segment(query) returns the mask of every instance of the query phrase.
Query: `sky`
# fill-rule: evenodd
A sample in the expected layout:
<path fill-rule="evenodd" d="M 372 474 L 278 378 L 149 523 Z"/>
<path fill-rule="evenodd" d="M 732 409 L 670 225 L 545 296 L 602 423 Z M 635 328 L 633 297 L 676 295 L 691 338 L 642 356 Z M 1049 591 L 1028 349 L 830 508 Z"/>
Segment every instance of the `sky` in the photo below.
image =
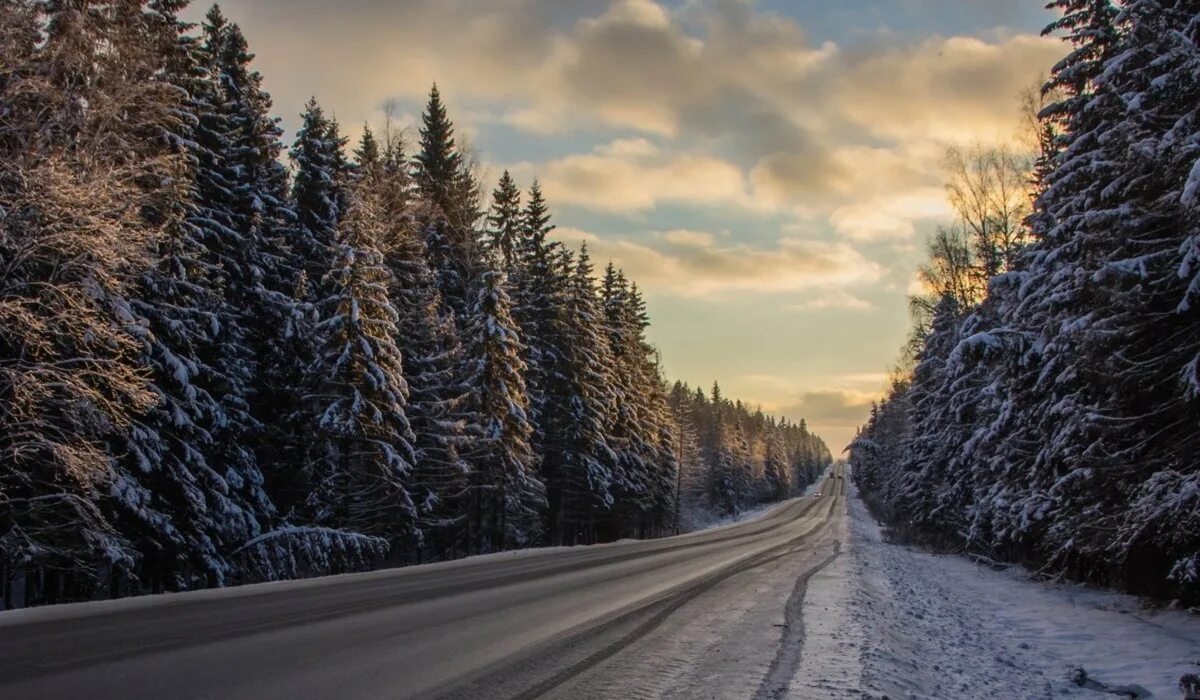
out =
<path fill-rule="evenodd" d="M 295 129 L 305 103 L 313 96 L 355 136 L 365 123 L 380 125 L 388 114 L 413 132 L 431 84 L 436 81 L 458 130 L 480 160 L 489 188 L 506 168 L 525 186 L 538 177 L 552 205 L 559 238 L 574 246 L 586 241 L 599 267 L 612 260 L 640 285 L 651 316 L 650 339 L 659 347 L 668 377 L 707 387 L 719 380 L 724 394 L 807 423 L 839 453 L 885 387 L 910 326 L 907 301 L 928 234 L 949 219 L 942 163 L 947 146 L 1013 141 L 1020 126 L 1017 94 L 1036 83 L 1065 52 L 1060 40 L 1039 36 L 1051 16 L 1040 0 L 386 0 L 225 0 L 221 9 L 244 29 L 286 129 Z"/>

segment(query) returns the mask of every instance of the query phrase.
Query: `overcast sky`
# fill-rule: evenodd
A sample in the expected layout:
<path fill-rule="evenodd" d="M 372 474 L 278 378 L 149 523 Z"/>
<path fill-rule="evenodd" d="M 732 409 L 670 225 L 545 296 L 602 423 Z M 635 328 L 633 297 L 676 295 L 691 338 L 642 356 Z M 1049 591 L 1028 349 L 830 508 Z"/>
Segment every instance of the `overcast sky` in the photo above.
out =
<path fill-rule="evenodd" d="M 293 129 L 305 102 L 313 95 L 356 136 L 364 122 L 379 123 L 390 103 L 402 124 L 414 124 L 431 82 L 437 81 L 458 128 L 478 153 L 491 185 L 505 167 L 524 185 L 540 177 L 553 207 L 562 240 L 588 243 L 599 266 L 612 259 L 643 287 L 668 376 L 707 386 L 719 378 L 726 395 L 761 404 L 765 410 L 807 420 L 838 452 L 882 388 L 909 327 L 906 297 L 928 233 L 947 216 L 940 163 L 947 145 L 1012 140 L 1020 122 L 1016 97 L 1064 53 L 1060 41 L 1038 37 L 1049 16 L 1040 0 L 753 0 L 340 0 L 227 0 L 221 7 L 244 29 L 285 126 Z"/>

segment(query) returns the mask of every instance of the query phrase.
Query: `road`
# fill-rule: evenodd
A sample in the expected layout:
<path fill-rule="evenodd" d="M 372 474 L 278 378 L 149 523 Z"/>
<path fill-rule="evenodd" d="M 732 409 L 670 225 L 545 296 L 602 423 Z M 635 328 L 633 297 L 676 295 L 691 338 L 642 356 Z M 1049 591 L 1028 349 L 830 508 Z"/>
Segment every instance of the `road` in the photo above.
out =
<path fill-rule="evenodd" d="M 671 666 L 729 663 L 732 679 L 742 672 L 745 697 L 768 697 L 796 671 L 802 643 L 802 625 L 792 623 L 806 578 L 837 555 L 845 505 L 845 479 L 837 472 L 824 482 L 819 495 L 787 501 L 757 520 L 708 531 L 658 540 L 510 553 L 372 573 L 0 613 L 0 698 L 385 698 L 491 698 L 667 696 L 669 689 L 655 686 Z M 755 577 L 772 571 L 774 590 L 786 585 L 775 614 L 786 615 L 782 623 L 744 622 L 716 634 L 761 641 L 753 653 L 743 649 L 732 660 L 701 660 L 715 645 L 686 644 L 696 636 L 684 628 L 755 603 Z M 738 638 L 716 640 L 738 649 Z"/>

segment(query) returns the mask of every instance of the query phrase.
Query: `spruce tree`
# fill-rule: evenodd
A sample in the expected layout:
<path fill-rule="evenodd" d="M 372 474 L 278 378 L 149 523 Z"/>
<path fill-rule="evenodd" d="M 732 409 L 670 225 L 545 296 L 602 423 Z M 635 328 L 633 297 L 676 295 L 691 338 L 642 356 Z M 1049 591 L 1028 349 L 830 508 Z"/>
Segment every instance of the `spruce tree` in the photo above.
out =
<path fill-rule="evenodd" d="M 423 198 L 440 208 L 443 217 L 451 217 L 453 212 L 452 192 L 453 184 L 461 169 L 462 157 L 455 145 L 453 124 L 449 118 L 436 84 L 431 88 L 419 131 L 420 135 L 419 152 L 414 156 L 415 180 Z"/>
<path fill-rule="evenodd" d="M 470 424 L 478 433 L 478 440 L 472 445 L 469 455 L 473 465 L 471 487 L 474 492 L 472 502 L 476 552 L 482 551 L 489 532 L 491 549 L 504 549 L 508 543 L 525 544 L 535 539 L 537 521 L 545 501 L 544 486 L 537 476 L 535 456 L 529 442 L 532 432 L 528 417 L 528 399 L 522 374 L 524 367 L 520 359 L 523 349 L 510 313 L 510 301 L 506 292 L 502 272 L 486 272 L 481 280 L 466 332 L 466 349 L 469 371 L 465 377 L 470 398 Z"/>
<path fill-rule="evenodd" d="M 179 95 L 158 77 L 161 64 L 145 50 L 151 37 L 143 20 L 123 23 L 125 9 L 104 2 L 7 4 L 0 48 L 5 77 L 0 82 L 0 104 L 5 105 L 0 154 L 0 255 L 6 262 L 0 274 L 0 452 L 0 572 L 6 607 L 13 603 L 8 582 L 21 573 L 26 579 L 26 604 L 88 597 L 101 582 L 102 571 L 129 572 L 135 564 L 137 549 L 104 512 L 112 488 L 130 477 L 111 457 L 109 446 L 128 437 L 131 421 L 156 401 L 142 372 L 139 339 L 130 333 L 136 321 L 128 300 L 142 273 L 154 262 L 150 252 L 165 222 L 142 213 L 170 201 L 144 184 L 168 179 L 184 167 L 176 153 L 163 153 L 163 144 L 149 136 L 169 127 Z"/>
<path fill-rule="evenodd" d="M 365 199 L 354 199 L 339 228 L 336 260 L 322 285 L 330 294 L 320 302 L 320 320 L 315 329 L 321 340 L 321 352 L 309 370 L 311 394 L 306 398 L 312 405 L 317 441 L 308 467 L 314 488 L 307 499 L 314 523 L 380 537 L 393 541 L 411 535 L 418 515 L 408 488 L 415 457 L 406 409 L 408 387 L 402 375 L 402 357 L 396 343 L 398 314 L 388 297 L 388 272 L 376 247 L 382 229 L 376 213 Z"/>
<path fill-rule="evenodd" d="M 291 245 L 310 282 L 316 284 L 325 278 L 333 259 L 333 248 L 338 226 L 345 204 L 350 169 L 344 154 L 345 139 L 339 135 L 337 123 L 326 117 L 314 98 L 307 104 L 295 142 L 290 154 L 294 169 L 292 188 L 292 207 L 296 216 L 296 228 Z"/>
<path fill-rule="evenodd" d="M 560 537 L 583 527 L 586 542 L 596 541 L 596 523 L 611 511 L 615 496 L 614 469 L 618 466 L 617 457 L 610 444 L 610 429 L 618 400 L 611 387 L 612 360 L 605 338 L 603 319 L 588 253 L 585 247 L 580 250 L 565 282 L 565 294 L 561 330 L 547 340 L 559 368 L 547 386 L 543 422 L 547 448 L 545 474 L 553 477 L 558 510 L 556 518 L 561 529 Z M 565 271 L 572 261 L 565 254 L 561 261 Z"/>
<path fill-rule="evenodd" d="M 454 139 L 454 130 L 435 84 L 424 112 L 417 153 L 413 159 L 413 178 L 424 205 L 416 215 L 426 242 L 430 264 L 437 276 L 440 292 L 445 302 L 454 312 L 459 327 L 465 325 L 471 304 L 471 283 L 485 268 L 480 233 L 473 229 L 479 217 L 479 187 Z"/>
<path fill-rule="evenodd" d="M 490 248 L 498 263 L 505 270 L 511 270 L 516 262 L 517 247 L 521 231 L 521 214 L 520 191 L 509 173 L 506 169 L 493 192 L 493 202 L 488 216 Z"/>
<path fill-rule="evenodd" d="M 389 274 L 389 296 L 399 315 L 397 343 L 404 358 L 404 374 L 409 387 L 408 415 L 414 436 L 416 459 L 409 489 L 419 512 L 421 529 L 413 546 L 430 548 L 435 556 L 453 553 L 462 535 L 462 517 L 468 496 L 467 479 L 471 469 L 460 453 L 467 444 L 465 409 L 466 390 L 460 375 L 462 351 L 453 315 L 443 302 L 435 275 L 429 265 L 425 240 L 414 230 L 409 181 L 399 136 L 386 132 L 382 149 L 374 145 L 374 136 L 368 129 L 357 153 L 359 180 L 358 191 L 377 205 L 384 228 L 380 248 Z"/>

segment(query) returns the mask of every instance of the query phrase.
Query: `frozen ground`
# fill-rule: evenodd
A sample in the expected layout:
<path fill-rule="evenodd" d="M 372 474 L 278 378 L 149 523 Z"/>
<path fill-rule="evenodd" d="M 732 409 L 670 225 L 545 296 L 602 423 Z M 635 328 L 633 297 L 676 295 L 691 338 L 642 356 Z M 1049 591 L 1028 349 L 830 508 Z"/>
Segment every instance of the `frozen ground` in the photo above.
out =
<path fill-rule="evenodd" d="M 1068 681 L 1073 669 L 1081 668 L 1100 685 L 1140 687 L 1154 698 L 1182 698 L 1177 681 L 1184 673 L 1200 674 L 1200 618 L 1181 611 L 1149 611 L 1130 597 L 1068 585 L 1053 586 L 1031 581 L 1023 570 L 994 571 L 955 556 L 936 556 L 883 542 L 877 527 L 858 498 L 848 499 L 850 539 L 840 558 L 811 579 L 802 613 L 806 630 L 803 660 L 789 689 L 789 698 L 804 699 L 876 697 L 901 698 L 1114 698 L 1119 696 L 1081 687 Z"/>

